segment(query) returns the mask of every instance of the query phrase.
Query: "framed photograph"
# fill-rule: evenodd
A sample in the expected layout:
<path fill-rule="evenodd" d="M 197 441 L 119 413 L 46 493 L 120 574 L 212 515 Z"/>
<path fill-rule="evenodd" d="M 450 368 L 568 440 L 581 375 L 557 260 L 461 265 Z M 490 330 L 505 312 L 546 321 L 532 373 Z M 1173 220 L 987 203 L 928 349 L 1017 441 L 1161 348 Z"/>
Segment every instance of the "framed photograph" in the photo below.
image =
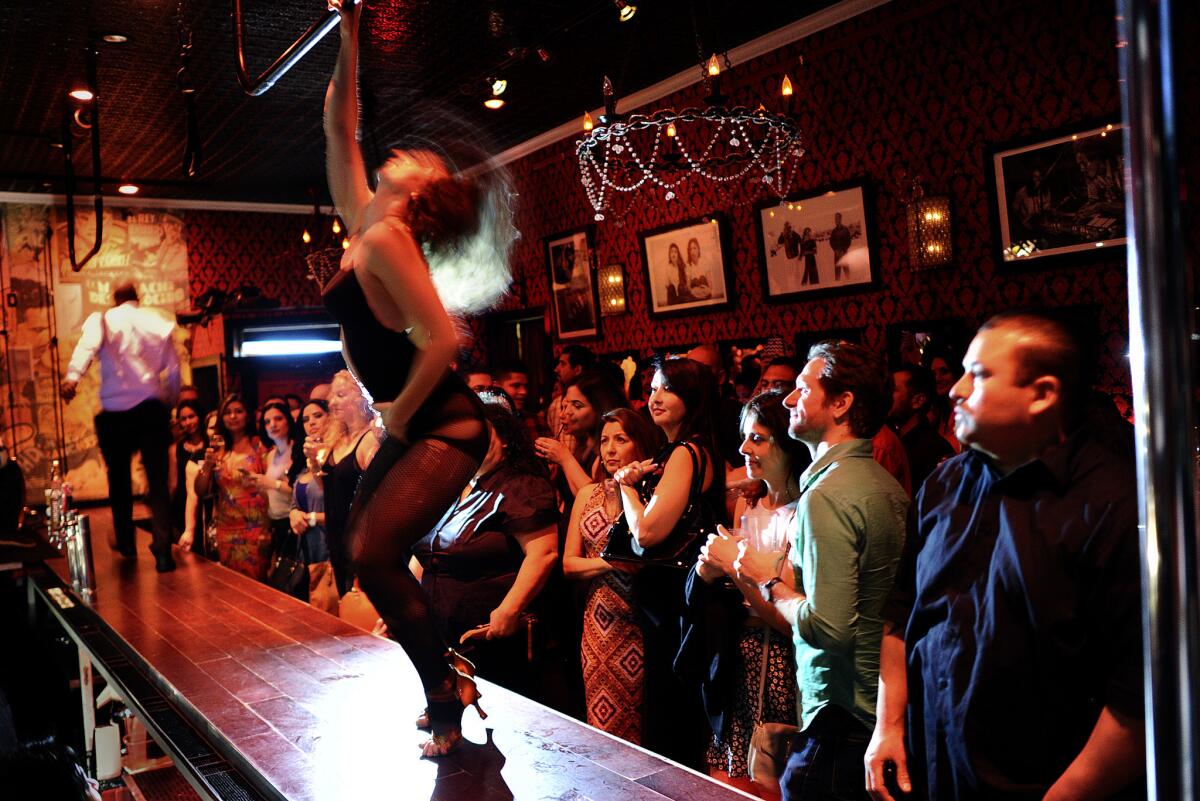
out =
<path fill-rule="evenodd" d="M 545 246 L 556 339 L 563 340 L 597 338 L 600 331 L 599 301 L 596 283 L 593 228 L 589 226 L 545 238 Z"/>
<path fill-rule="evenodd" d="M 1059 135 L 1004 146 L 990 151 L 991 201 L 996 223 L 998 260 L 1003 266 L 1031 265 L 1054 257 L 1088 253 L 1095 254 L 1098 249 L 1121 252 L 1126 242 L 1124 199 L 1123 126 L 1119 123 L 1106 123 L 1069 130 Z"/>
<path fill-rule="evenodd" d="M 788 301 L 873 288 L 879 285 L 878 258 L 876 254 L 877 237 L 869 188 L 865 182 L 858 181 L 825 188 L 808 194 L 757 206 L 757 229 L 765 299 L 769 301 Z"/>
<path fill-rule="evenodd" d="M 732 282 L 728 262 L 728 225 L 723 215 L 712 214 L 666 227 L 639 233 L 651 318 L 721 309 L 730 307 Z"/>

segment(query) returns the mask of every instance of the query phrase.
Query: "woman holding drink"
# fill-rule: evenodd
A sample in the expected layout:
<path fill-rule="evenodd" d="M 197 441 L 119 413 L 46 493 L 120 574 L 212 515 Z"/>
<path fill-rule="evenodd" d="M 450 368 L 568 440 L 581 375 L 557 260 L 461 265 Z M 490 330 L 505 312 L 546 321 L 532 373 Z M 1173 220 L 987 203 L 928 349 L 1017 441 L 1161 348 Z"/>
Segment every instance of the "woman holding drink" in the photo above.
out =
<path fill-rule="evenodd" d="M 272 544 L 268 516 L 268 498 L 259 491 L 253 475 L 265 473 L 264 448 L 250 427 L 250 415 L 240 396 L 232 393 L 224 399 L 218 408 L 217 433 L 210 441 L 204 464 L 196 478 L 195 486 L 200 496 L 215 492 L 214 510 L 218 561 L 228 567 L 263 582 L 269 570 Z"/>
<path fill-rule="evenodd" d="M 312 399 L 301 408 L 300 420 L 305 436 L 303 452 L 307 464 L 294 483 L 289 521 L 291 530 L 295 536 L 302 537 L 309 575 L 309 604 L 332 614 L 337 614 L 339 597 L 334 582 L 329 550 L 325 532 L 325 511 L 322 467 L 329 453 L 325 438 L 331 423 L 328 404 L 324 400 Z"/>
<path fill-rule="evenodd" d="M 740 540 L 756 550 L 787 553 L 799 495 L 799 477 L 812 460 L 806 446 L 788 435 L 789 416 L 780 391 L 769 391 L 753 397 L 742 410 L 741 427 L 744 439 L 738 451 L 743 455 L 747 477 L 760 483 L 758 491 L 738 500 L 734 517 L 742 526 L 732 534 L 722 528 L 710 536 L 695 567 L 698 578 L 708 585 L 726 576 L 740 592 L 747 611 L 736 653 L 732 654 L 732 697 L 727 697 L 719 733 L 715 733 L 707 755 L 711 774 L 722 781 L 762 797 L 778 797 L 778 788 L 753 783 L 748 779 L 747 753 L 755 725 L 764 722 L 796 724 L 796 687 L 790 625 L 772 605 L 764 600 L 758 586 L 738 579 L 733 566 Z M 790 561 L 782 558 L 780 578 L 791 587 L 795 582 Z"/>

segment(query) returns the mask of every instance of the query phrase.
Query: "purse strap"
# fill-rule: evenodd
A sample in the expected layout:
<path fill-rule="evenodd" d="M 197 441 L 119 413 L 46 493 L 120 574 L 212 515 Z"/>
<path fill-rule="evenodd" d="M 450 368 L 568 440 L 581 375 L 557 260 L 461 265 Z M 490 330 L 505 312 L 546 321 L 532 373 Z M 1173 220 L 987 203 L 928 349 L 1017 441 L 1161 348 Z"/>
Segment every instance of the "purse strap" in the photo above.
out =
<path fill-rule="evenodd" d="M 771 630 L 769 624 L 763 627 L 763 645 L 760 672 L 759 698 L 755 720 L 755 725 L 763 723 L 763 710 L 765 698 L 766 682 L 768 667 L 770 640 Z"/>

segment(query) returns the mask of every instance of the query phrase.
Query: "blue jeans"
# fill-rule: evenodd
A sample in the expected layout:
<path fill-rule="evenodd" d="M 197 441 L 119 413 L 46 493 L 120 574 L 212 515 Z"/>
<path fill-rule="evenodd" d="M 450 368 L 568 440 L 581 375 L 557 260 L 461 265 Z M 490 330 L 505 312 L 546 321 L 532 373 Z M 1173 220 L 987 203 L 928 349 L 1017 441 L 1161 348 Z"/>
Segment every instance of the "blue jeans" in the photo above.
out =
<path fill-rule="evenodd" d="M 783 801 L 855 801 L 869 799 L 865 785 L 864 757 L 871 733 L 848 712 L 837 706 L 831 704 L 820 711 L 810 726 L 802 733 L 794 736 L 790 755 L 780 783 Z"/>

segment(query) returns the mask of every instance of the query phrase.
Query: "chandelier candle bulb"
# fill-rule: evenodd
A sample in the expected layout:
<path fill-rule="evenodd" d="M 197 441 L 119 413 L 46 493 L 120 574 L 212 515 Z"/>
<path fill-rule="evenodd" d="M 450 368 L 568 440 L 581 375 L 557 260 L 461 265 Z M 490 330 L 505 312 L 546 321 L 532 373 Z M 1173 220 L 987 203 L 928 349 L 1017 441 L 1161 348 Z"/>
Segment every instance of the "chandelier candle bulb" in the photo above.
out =
<path fill-rule="evenodd" d="M 586 110 L 583 119 L 583 130 L 586 132 L 590 132 L 593 130 L 594 126 L 593 120 L 589 112 Z"/>

